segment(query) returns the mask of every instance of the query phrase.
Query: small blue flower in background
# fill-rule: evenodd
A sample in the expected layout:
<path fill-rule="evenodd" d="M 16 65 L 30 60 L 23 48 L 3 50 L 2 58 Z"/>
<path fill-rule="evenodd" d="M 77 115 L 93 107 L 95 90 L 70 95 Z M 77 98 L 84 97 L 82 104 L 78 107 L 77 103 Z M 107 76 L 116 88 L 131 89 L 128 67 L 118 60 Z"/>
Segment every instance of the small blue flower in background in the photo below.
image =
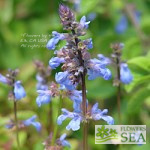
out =
<path fill-rule="evenodd" d="M 64 58 L 54 57 L 52 57 L 49 61 L 49 65 L 52 69 L 56 69 L 60 64 L 65 62 Z"/>
<path fill-rule="evenodd" d="M 6 84 L 10 83 L 9 82 L 9 81 L 6 77 L 1 74 L 0 75 L 0 82 Z"/>
<path fill-rule="evenodd" d="M 97 14 L 96 16 L 96 13 L 93 12 L 89 14 L 88 13 L 87 20 L 92 21 L 96 18 Z"/>
<path fill-rule="evenodd" d="M 70 143 L 66 140 L 65 141 L 67 134 L 65 132 L 64 134 L 60 136 L 59 141 L 59 142 L 63 147 L 68 146 L 66 147 L 71 147 Z"/>
<path fill-rule="evenodd" d="M 13 123 L 8 123 L 10 124 L 6 124 L 5 126 L 7 129 L 11 129 L 16 125 Z"/>
<path fill-rule="evenodd" d="M 66 127 L 67 130 L 71 130 L 70 129 L 74 131 L 76 131 L 80 129 L 80 124 L 82 120 L 81 114 L 79 113 L 74 112 L 70 112 L 67 110 L 63 108 L 62 107 L 62 112 L 63 114 L 58 117 L 57 122 L 58 125 L 61 125 L 63 121 L 67 119 L 67 118 L 71 118 L 72 119 Z"/>
<path fill-rule="evenodd" d="M 127 17 L 124 15 L 122 15 L 120 19 L 115 28 L 115 31 L 119 34 L 120 34 L 124 33 L 128 26 L 128 24 Z"/>
<path fill-rule="evenodd" d="M 52 34 L 53 34 L 53 38 L 52 38 L 48 41 L 47 46 L 46 44 L 47 49 L 52 50 L 54 50 L 56 46 L 56 45 L 60 40 L 64 40 L 65 38 L 64 34 L 56 32 L 57 31 L 53 31 Z"/>
<path fill-rule="evenodd" d="M 105 80 L 109 80 L 111 77 L 111 71 L 107 68 L 106 67 L 110 62 L 108 59 L 101 55 L 98 55 L 99 59 L 97 59 L 95 58 L 90 60 L 89 63 L 89 68 L 87 72 L 88 76 L 89 81 L 90 80 L 93 80 L 98 77 L 101 77 L 105 79 Z"/>
<path fill-rule="evenodd" d="M 16 81 L 14 84 L 14 95 L 16 100 L 19 100 L 25 97 L 26 95 L 26 93 L 21 83 L 21 81 Z"/>
<path fill-rule="evenodd" d="M 120 79 L 122 83 L 127 84 L 131 83 L 133 81 L 133 77 L 129 69 L 127 64 L 125 63 L 121 63 L 120 66 Z"/>
<path fill-rule="evenodd" d="M 102 112 L 98 107 L 98 103 L 97 103 L 95 104 L 94 104 L 91 110 L 91 113 L 92 119 L 97 120 L 103 119 L 104 120 L 109 124 L 111 125 L 114 124 L 114 119 L 110 116 L 106 115 L 108 112 L 107 108 L 106 110 L 105 108 Z"/>
<path fill-rule="evenodd" d="M 74 90 L 75 89 L 75 85 L 73 85 L 73 84 L 70 80 L 69 78 L 70 74 L 66 71 L 64 72 L 62 72 L 56 73 L 55 78 L 56 82 L 60 84 L 60 85 L 64 85 L 66 89 L 70 90 Z"/>
<path fill-rule="evenodd" d="M 37 102 L 38 107 L 41 107 L 42 104 L 48 104 L 51 100 L 51 91 L 49 90 L 39 90 L 37 91 L 39 95 L 38 96 L 36 99 L 36 104 Z"/>
<path fill-rule="evenodd" d="M 86 22 L 86 17 L 84 15 L 80 20 L 80 24 L 81 28 L 86 29 L 87 29 L 90 22 L 91 21 Z"/>
<path fill-rule="evenodd" d="M 74 0 L 74 5 L 73 6 L 75 11 L 79 12 L 80 10 L 80 6 L 81 0 Z"/>
<path fill-rule="evenodd" d="M 38 117 L 35 115 L 30 118 L 24 121 L 23 122 L 24 125 L 26 126 L 33 125 L 39 133 L 40 129 L 41 131 L 41 124 L 38 122 L 34 120 Z"/>
<path fill-rule="evenodd" d="M 38 74 L 36 75 L 36 79 L 38 82 L 36 86 L 36 89 L 39 90 L 48 90 L 48 85 L 46 83 L 44 78 Z"/>
<path fill-rule="evenodd" d="M 128 20 L 126 15 L 124 14 L 122 14 L 115 28 L 116 33 L 121 34 L 123 34 L 126 30 L 128 27 Z M 134 16 L 137 24 L 141 23 L 140 22 L 140 18 L 141 14 L 139 11 L 134 11 L 133 14 L 134 12 Z"/>
<path fill-rule="evenodd" d="M 139 24 L 140 22 L 141 12 L 137 11 L 134 11 L 134 15 L 137 23 Z"/>

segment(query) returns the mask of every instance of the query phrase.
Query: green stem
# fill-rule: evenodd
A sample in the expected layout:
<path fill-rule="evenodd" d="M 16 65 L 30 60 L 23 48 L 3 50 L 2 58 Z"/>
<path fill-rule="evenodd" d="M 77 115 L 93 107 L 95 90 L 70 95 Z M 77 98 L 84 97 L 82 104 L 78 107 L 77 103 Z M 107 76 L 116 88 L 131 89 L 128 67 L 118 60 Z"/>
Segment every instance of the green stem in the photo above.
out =
<path fill-rule="evenodd" d="M 50 119 L 48 119 L 48 123 L 46 124 L 48 124 L 47 128 L 48 134 L 52 132 L 53 128 L 53 113 L 52 106 L 52 102 L 50 102 L 49 107 L 48 117 L 50 117 Z"/>
<path fill-rule="evenodd" d="M 58 130 L 57 120 L 56 119 L 56 124 L 54 130 L 52 138 L 51 145 L 54 146 L 55 144 L 56 139 Z M 62 96 L 60 94 L 60 97 L 58 106 L 58 110 L 57 119 L 58 117 L 61 113 L 62 103 Z"/>
<path fill-rule="evenodd" d="M 19 131 L 18 124 L 17 111 L 17 103 L 15 99 L 14 101 L 14 116 L 16 128 L 16 137 L 17 145 L 17 149 L 20 150 L 20 146 L 19 137 Z"/>

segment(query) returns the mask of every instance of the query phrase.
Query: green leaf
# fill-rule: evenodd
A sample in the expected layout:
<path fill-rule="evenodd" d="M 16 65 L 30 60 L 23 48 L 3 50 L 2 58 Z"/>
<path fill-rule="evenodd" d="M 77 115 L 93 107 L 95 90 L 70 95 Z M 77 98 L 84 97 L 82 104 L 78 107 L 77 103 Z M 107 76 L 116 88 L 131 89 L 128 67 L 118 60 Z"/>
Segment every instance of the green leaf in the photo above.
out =
<path fill-rule="evenodd" d="M 150 72 L 150 58 L 148 57 L 140 56 L 142 57 L 137 57 L 129 60 L 128 63 L 130 65 L 134 65 L 148 72 Z"/>
<path fill-rule="evenodd" d="M 108 98 L 110 97 L 115 93 L 116 89 L 117 88 L 113 87 L 112 82 L 106 81 L 103 79 L 97 79 L 99 78 L 95 79 L 97 80 L 87 81 L 87 91 L 88 91 L 87 95 L 89 99 L 100 99 L 105 98 L 103 99 Z"/>
<path fill-rule="evenodd" d="M 125 88 L 127 92 L 131 92 L 134 88 L 141 84 L 148 83 L 149 83 L 150 79 L 150 75 L 142 76 L 143 75 L 133 74 L 134 78 L 134 79 L 129 85 L 125 85 Z"/>
<path fill-rule="evenodd" d="M 149 96 L 150 90 L 149 88 L 143 88 L 141 89 L 134 93 L 134 94 L 129 100 L 128 106 L 127 109 L 128 107 L 128 112 L 129 114 L 136 113 L 140 112 L 141 106 L 148 96 Z"/>

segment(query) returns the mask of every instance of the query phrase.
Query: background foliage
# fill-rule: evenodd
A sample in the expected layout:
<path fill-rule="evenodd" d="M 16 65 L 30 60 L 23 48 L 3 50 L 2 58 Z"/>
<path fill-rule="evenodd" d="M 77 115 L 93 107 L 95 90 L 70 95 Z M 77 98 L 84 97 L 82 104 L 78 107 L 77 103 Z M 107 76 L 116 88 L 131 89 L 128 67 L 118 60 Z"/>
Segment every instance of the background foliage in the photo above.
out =
<path fill-rule="evenodd" d="M 122 150 L 130 149 L 135 150 L 149 149 L 150 145 L 150 88 L 150 44 L 149 40 L 150 28 L 150 0 L 130 0 L 123 2 L 120 0 L 82 0 L 81 2 L 80 11 L 76 13 L 79 20 L 84 15 L 88 16 L 91 13 L 96 13 L 96 18 L 91 23 L 88 32 L 87 37 L 92 37 L 94 45 L 94 47 L 91 51 L 92 55 L 96 56 L 97 53 L 101 53 L 106 56 L 110 56 L 112 51 L 110 48 L 110 44 L 117 41 L 125 43 L 125 47 L 123 50 L 123 59 L 127 60 L 134 77 L 134 81 L 130 85 L 122 86 L 122 93 L 121 108 L 123 124 L 133 125 L 131 124 L 147 125 L 147 144 L 142 146 L 134 145 L 126 145 L 121 147 Z M 23 100 L 19 102 L 18 115 L 19 119 L 25 119 L 32 116 L 33 114 L 37 114 L 41 123 L 42 123 L 43 128 L 41 133 L 37 133 L 36 130 L 31 127 L 25 130 L 20 131 L 21 144 L 24 150 L 43 150 L 43 145 L 42 144 L 48 135 L 46 128 L 47 121 L 49 118 L 48 113 L 49 105 L 45 105 L 40 108 L 37 107 L 35 100 L 37 95 L 36 90 L 36 81 L 35 77 L 36 73 L 35 67 L 33 64 L 33 60 L 38 59 L 42 60 L 47 65 L 49 60 L 52 56 L 52 52 L 48 51 L 45 47 L 39 48 L 21 47 L 22 34 L 26 33 L 29 35 L 37 35 L 42 34 L 47 35 L 47 40 L 49 39 L 52 31 L 57 30 L 61 32 L 62 30 L 58 14 L 58 7 L 61 2 L 67 4 L 73 9 L 73 5 L 69 2 L 56 0 L 26 0 L 22 1 L 18 0 L 0 0 L 0 72 L 5 74 L 8 68 L 19 68 L 20 71 L 18 79 L 21 79 L 25 88 L 28 96 Z M 98 101 L 101 109 L 108 108 L 109 110 L 109 115 L 113 116 L 115 120 L 115 124 L 117 124 L 116 88 L 112 84 L 112 80 L 108 81 L 104 81 L 103 79 L 97 79 L 93 81 L 87 81 L 88 98 L 91 104 L 93 104 Z M 15 135 L 12 130 L 8 130 L 4 127 L 11 117 L 13 119 L 13 103 L 7 100 L 8 88 L 0 83 L 0 150 L 6 149 L 9 150 L 9 146 L 15 148 Z M 144 40 L 140 37 L 130 18 L 128 18 L 129 25 L 126 31 L 122 34 L 117 34 L 115 31 L 115 27 L 121 15 L 122 11 L 128 3 L 133 3 L 138 11 L 141 13 L 140 24 L 140 29 L 145 35 Z M 91 150 L 108 149 L 118 149 L 118 146 L 112 145 L 95 145 L 94 138 L 94 124 L 103 124 L 103 121 L 93 122 L 90 124 L 89 137 L 89 142 Z M 81 130 L 76 132 L 68 132 L 68 139 L 72 145 L 72 150 L 78 150 L 82 139 Z M 68 99 L 64 99 L 63 105 L 71 110 L 72 110 L 72 103 Z M 54 110 L 54 116 L 56 114 L 57 104 L 58 100 L 53 98 Z M 60 133 L 66 132 L 64 123 L 60 128 Z M 55 71 L 54 69 L 49 80 L 53 80 Z M 40 44 L 46 45 L 46 41 Z M 36 44 L 38 42 L 31 42 L 32 44 Z M 110 69 L 114 72 L 113 68 Z"/>

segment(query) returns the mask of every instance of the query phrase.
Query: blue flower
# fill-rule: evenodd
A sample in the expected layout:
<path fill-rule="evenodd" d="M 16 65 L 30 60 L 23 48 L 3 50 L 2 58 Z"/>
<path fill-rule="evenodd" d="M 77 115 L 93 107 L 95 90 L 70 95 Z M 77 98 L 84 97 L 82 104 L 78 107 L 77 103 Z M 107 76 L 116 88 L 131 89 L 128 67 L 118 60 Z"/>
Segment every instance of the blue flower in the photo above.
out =
<path fill-rule="evenodd" d="M 60 85 L 64 85 L 66 89 L 70 90 L 74 90 L 75 89 L 75 85 L 72 83 L 70 79 L 69 80 L 70 74 L 66 71 L 64 72 L 62 72 L 56 73 L 55 78 L 56 82 L 60 84 Z"/>
<path fill-rule="evenodd" d="M 97 55 L 99 60 L 102 61 L 103 64 L 107 65 L 111 64 L 111 60 L 107 57 L 106 58 L 103 54 L 99 54 Z"/>
<path fill-rule="evenodd" d="M 122 15 L 120 19 L 115 28 L 115 31 L 119 34 L 120 34 L 124 33 L 128 26 L 128 22 L 126 16 L 124 15 Z"/>
<path fill-rule="evenodd" d="M 82 91 L 74 90 L 73 91 L 69 91 L 69 97 L 73 102 L 74 113 L 75 112 L 76 112 L 80 113 L 81 111 L 81 107 L 80 107 L 82 100 Z"/>
<path fill-rule="evenodd" d="M 98 103 L 97 103 L 95 104 L 94 104 L 91 110 L 91 113 L 92 119 L 97 120 L 103 119 L 104 120 L 109 124 L 111 125 L 114 124 L 114 119 L 110 116 L 105 115 L 109 112 L 107 111 L 109 110 L 105 109 L 102 111 L 99 109 L 98 108 Z"/>
<path fill-rule="evenodd" d="M 39 90 L 37 91 L 39 95 L 36 99 L 36 104 L 37 102 L 38 107 L 41 107 L 42 104 L 48 104 L 51 100 L 51 91 L 49 90 Z"/>
<path fill-rule="evenodd" d="M 26 95 L 26 93 L 22 85 L 21 86 L 21 81 L 16 81 L 14 84 L 14 91 L 15 99 L 18 100 L 19 100 L 25 97 Z"/>
<path fill-rule="evenodd" d="M 38 117 L 35 115 L 30 118 L 24 121 L 23 122 L 24 125 L 26 126 L 33 125 L 39 133 L 40 129 L 41 131 L 41 124 L 40 123 L 35 121 L 35 119 Z"/>
<path fill-rule="evenodd" d="M 119 34 L 121 34 L 125 32 L 128 26 L 128 21 L 126 15 L 122 14 L 124 15 L 121 15 L 121 17 L 117 24 L 115 28 L 115 31 Z M 141 13 L 138 11 L 134 11 L 133 14 L 136 21 L 136 23 L 138 23 L 139 25 Z"/>
<path fill-rule="evenodd" d="M 9 81 L 6 77 L 1 74 L 0 75 L 0 82 L 5 83 L 3 84 L 8 84 L 9 82 Z"/>
<path fill-rule="evenodd" d="M 121 63 L 120 66 L 120 79 L 122 83 L 127 84 L 131 83 L 133 79 L 133 77 L 129 69 L 127 64 L 125 63 Z"/>
<path fill-rule="evenodd" d="M 8 123 L 10 124 L 6 124 L 5 126 L 7 129 L 11 129 L 16 125 L 13 123 Z"/>
<path fill-rule="evenodd" d="M 74 3 L 74 5 L 73 6 L 75 11 L 79 12 L 80 10 L 80 6 L 81 0 L 75 0 Z"/>
<path fill-rule="evenodd" d="M 141 12 L 137 11 L 134 11 L 134 15 L 135 19 L 138 24 L 140 23 Z"/>
<path fill-rule="evenodd" d="M 38 74 L 36 75 L 36 79 L 38 82 L 36 86 L 36 89 L 39 90 L 48 90 L 48 85 L 46 83 L 45 79 L 41 76 Z"/>
<path fill-rule="evenodd" d="M 58 125 L 61 125 L 63 121 L 67 119 L 67 118 L 71 118 L 72 119 L 66 127 L 67 130 L 71 130 L 70 129 L 74 131 L 76 131 L 80 129 L 80 124 L 82 120 L 81 114 L 79 113 L 74 112 L 70 112 L 67 110 L 63 108 L 62 111 L 63 114 L 58 117 L 57 122 Z"/>
<path fill-rule="evenodd" d="M 49 64 L 52 69 L 56 69 L 56 66 L 57 68 L 60 64 L 65 62 L 64 58 L 54 57 L 52 57 L 49 62 Z"/>
<path fill-rule="evenodd" d="M 111 77 L 111 72 L 107 67 L 106 69 L 106 65 L 109 63 L 106 59 L 102 60 L 102 59 L 99 60 L 95 58 L 93 60 L 92 58 L 89 62 L 88 68 L 87 70 L 88 78 L 89 80 L 93 80 L 98 77 L 102 77 L 106 80 L 109 80 Z"/>
<path fill-rule="evenodd" d="M 91 12 L 93 13 L 88 14 L 87 18 L 89 21 L 93 21 L 96 17 L 97 16 L 95 12 Z"/>
<path fill-rule="evenodd" d="M 67 135 L 66 134 L 65 132 L 64 134 L 60 136 L 59 141 L 60 143 L 63 147 L 68 146 L 66 147 L 71 147 L 70 143 L 66 140 L 65 139 Z"/>
<path fill-rule="evenodd" d="M 59 33 L 55 31 L 53 31 L 52 34 L 53 34 L 53 38 L 51 38 L 48 42 L 46 46 L 49 50 L 54 50 L 56 45 L 60 40 L 64 40 L 65 38 L 64 34 Z"/>
<path fill-rule="evenodd" d="M 84 15 L 80 20 L 80 24 L 81 28 L 86 29 L 87 29 L 90 22 L 91 21 L 86 22 L 86 17 Z"/>

